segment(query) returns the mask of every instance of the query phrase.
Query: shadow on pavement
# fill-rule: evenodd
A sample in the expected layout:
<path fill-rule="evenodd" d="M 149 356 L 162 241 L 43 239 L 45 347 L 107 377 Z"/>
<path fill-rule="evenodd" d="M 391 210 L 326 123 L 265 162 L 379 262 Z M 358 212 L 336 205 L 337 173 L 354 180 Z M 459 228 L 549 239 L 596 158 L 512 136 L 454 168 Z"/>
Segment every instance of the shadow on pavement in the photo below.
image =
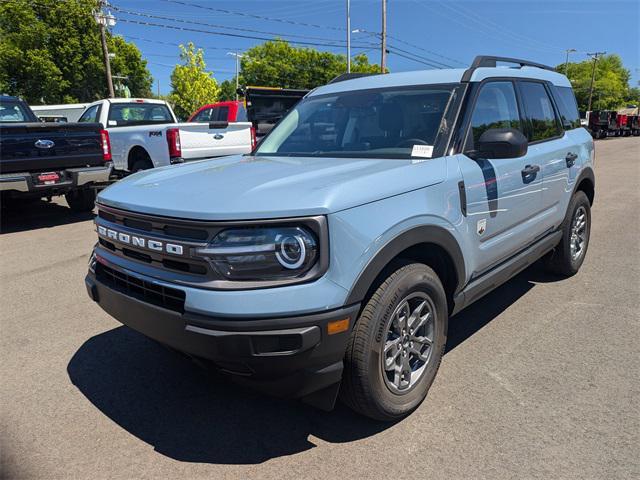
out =
<path fill-rule="evenodd" d="M 12 233 L 51 227 L 67 224 L 75 223 L 93 219 L 93 213 L 74 213 L 63 203 L 48 202 L 36 199 L 27 201 L 14 200 L 9 203 L 3 204 L 0 213 L 0 234 L 8 233 Z"/>
<path fill-rule="evenodd" d="M 393 425 L 375 422 L 359 416 L 339 403 L 333 412 L 323 412 L 294 401 L 274 399 L 231 384 L 228 380 L 196 367 L 191 361 L 167 350 L 136 332 L 123 326 L 93 337 L 83 344 L 70 360 L 67 370 L 72 383 L 103 413 L 127 431 L 154 447 L 159 453 L 180 461 L 222 464 L 257 464 L 273 458 L 298 453 L 315 447 L 312 436 L 333 443 L 348 442 L 374 435 Z M 451 320 L 447 350 L 452 350 L 482 328 L 511 304 L 535 286 L 532 280 L 540 275 L 539 267 L 533 266 Z"/>

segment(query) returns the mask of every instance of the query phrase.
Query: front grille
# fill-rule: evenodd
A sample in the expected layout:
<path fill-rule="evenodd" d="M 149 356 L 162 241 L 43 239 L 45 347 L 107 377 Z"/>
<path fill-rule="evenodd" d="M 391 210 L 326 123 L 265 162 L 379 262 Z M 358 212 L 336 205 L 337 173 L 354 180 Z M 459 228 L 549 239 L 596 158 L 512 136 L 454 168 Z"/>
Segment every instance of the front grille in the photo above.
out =
<path fill-rule="evenodd" d="M 160 285 L 129 275 L 106 266 L 98 262 L 95 269 L 96 277 L 100 282 L 109 287 L 126 295 L 156 306 L 184 314 L 185 295 L 184 291 Z"/>

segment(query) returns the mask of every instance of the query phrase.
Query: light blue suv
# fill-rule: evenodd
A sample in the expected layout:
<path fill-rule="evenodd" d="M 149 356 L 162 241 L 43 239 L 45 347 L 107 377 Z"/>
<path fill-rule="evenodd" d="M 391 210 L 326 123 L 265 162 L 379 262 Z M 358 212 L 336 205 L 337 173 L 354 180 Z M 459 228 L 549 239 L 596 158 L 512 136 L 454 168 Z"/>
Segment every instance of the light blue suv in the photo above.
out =
<path fill-rule="evenodd" d="M 137 173 L 103 191 L 98 198 L 97 232 L 100 239 L 92 255 L 86 284 L 90 297 L 120 322 L 166 345 L 211 364 L 240 382 L 273 394 L 298 398 L 321 408 L 331 409 L 338 395 L 356 411 L 376 419 L 391 420 L 407 415 L 421 403 L 434 379 L 444 351 L 449 318 L 541 257 L 552 271 L 566 276 L 575 274 L 583 263 L 588 246 L 594 189 L 594 146 L 590 135 L 580 124 L 573 91 L 566 77 L 545 66 L 522 60 L 481 56 L 466 70 L 422 71 L 338 79 L 307 94 L 250 154 L 196 162 Z"/>

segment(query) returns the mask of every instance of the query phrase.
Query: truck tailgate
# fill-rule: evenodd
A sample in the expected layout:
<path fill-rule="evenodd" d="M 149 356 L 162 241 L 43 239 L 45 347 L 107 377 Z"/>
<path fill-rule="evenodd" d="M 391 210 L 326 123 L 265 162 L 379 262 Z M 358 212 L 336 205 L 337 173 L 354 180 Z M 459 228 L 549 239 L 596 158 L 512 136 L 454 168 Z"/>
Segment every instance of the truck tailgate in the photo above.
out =
<path fill-rule="evenodd" d="M 103 158 L 100 131 L 103 127 L 97 123 L 68 124 L 42 123 L 21 123 L 23 124 L 0 125 L 0 173 L 6 173 L 42 171 L 75 167 L 98 166 L 103 165 Z"/>
<path fill-rule="evenodd" d="M 230 123 L 224 128 L 213 128 L 218 126 L 214 123 L 182 123 L 175 125 L 180 131 L 182 156 L 186 161 L 191 160 L 237 154 L 249 153 L 251 149 L 251 123 L 247 122 Z"/>

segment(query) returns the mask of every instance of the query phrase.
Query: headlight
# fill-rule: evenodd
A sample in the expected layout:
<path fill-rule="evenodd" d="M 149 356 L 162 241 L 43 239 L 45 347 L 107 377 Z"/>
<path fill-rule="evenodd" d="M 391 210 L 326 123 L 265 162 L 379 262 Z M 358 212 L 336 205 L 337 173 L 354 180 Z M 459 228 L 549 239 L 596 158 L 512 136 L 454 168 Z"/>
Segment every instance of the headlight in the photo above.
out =
<path fill-rule="evenodd" d="M 215 270 L 230 281 L 263 281 L 293 279 L 303 277 L 318 263 L 319 255 L 318 240 L 314 232 L 303 226 L 273 226 L 275 227 L 232 228 L 219 232 L 207 247 L 197 249 L 196 254 L 205 258 Z"/>

